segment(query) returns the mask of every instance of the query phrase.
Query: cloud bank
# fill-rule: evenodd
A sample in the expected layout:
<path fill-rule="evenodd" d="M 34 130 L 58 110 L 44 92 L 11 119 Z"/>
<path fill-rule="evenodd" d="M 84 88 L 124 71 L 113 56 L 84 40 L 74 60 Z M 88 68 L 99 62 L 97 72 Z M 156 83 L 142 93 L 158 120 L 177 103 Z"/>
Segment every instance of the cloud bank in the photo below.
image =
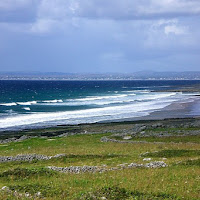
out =
<path fill-rule="evenodd" d="M 80 71 L 84 72 L 93 71 L 99 72 L 106 71 L 133 71 L 150 69 L 167 70 L 172 70 L 176 66 L 176 70 L 198 69 L 200 62 L 199 58 L 200 10 L 200 0 L 90 0 L 0 0 L 0 40 L 1 44 L 0 51 L 0 58 L 2 61 L 1 71 L 7 68 L 11 70 L 23 70 L 27 68 L 31 70 L 76 72 Z"/>

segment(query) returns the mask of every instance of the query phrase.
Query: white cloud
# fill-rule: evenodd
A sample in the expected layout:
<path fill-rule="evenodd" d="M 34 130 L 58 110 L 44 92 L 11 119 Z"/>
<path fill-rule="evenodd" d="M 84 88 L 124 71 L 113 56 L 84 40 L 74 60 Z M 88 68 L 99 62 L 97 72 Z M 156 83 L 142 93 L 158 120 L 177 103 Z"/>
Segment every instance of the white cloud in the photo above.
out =
<path fill-rule="evenodd" d="M 97 18 L 103 19 L 126 20 L 142 19 L 163 18 L 172 18 L 180 16 L 196 15 L 200 15 L 200 0 L 66 0 L 4 0 L 0 0 L 0 10 L 5 12 L 11 10 L 32 9 L 31 6 L 37 4 L 38 9 L 35 14 L 35 18 L 44 18 L 57 19 L 73 17 L 87 18 L 91 18 L 93 19 Z M 6 13 L 4 13 L 5 17 L 6 19 Z"/>
<path fill-rule="evenodd" d="M 168 26 L 165 26 L 164 31 L 167 36 L 169 34 L 172 33 L 176 35 L 183 35 L 188 33 L 188 31 L 187 27 L 183 26 L 170 25 L 166 25 Z"/>
<path fill-rule="evenodd" d="M 159 20 L 153 23 L 151 27 L 151 31 L 160 32 L 162 29 L 167 36 L 168 34 L 172 33 L 176 35 L 182 35 L 187 34 L 189 33 L 189 29 L 188 26 L 186 26 L 180 25 L 180 23 L 178 19 L 173 19 L 167 20 L 161 19 L 163 20 Z"/>
<path fill-rule="evenodd" d="M 170 19 L 168 20 L 162 19 L 160 20 L 159 20 L 154 23 L 153 23 L 152 27 L 156 28 L 160 27 L 164 25 L 164 26 L 170 24 L 177 24 L 178 23 L 178 19 Z"/>
<path fill-rule="evenodd" d="M 0 3 L 0 10 L 15 10 L 20 8 L 24 8 L 28 6 L 32 3 L 32 0 L 1 0 Z"/>
<path fill-rule="evenodd" d="M 38 19 L 39 18 L 43 18 L 54 19 L 59 20 L 67 17 L 68 11 L 68 1 L 64 0 L 42 0 L 39 7 L 37 14 Z"/>
<path fill-rule="evenodd" d="M 194 35 L 192 31 L 193 31 L 194 27 L 186 21 L 185 20 L 180 18 L 181 19 L 174 19 L 166 20 L 164 19 L 156 21 L 155 20 L 149 21 L 149 25 L 142 34 L 146 34 L 146 36 L 143 43 L 145 49 L 156 49 L 165 50 L 170 48 L 177 49 L 175 48 L 180 48 L 184 49 L 186 46 L 188 47 L 192 45 L 197 38 L 195 37 L 191 37 Z"/>
<path fill-rule="evenodd" d="M 193 15 L 200 14 L 200 1 L 196 0 L 108 0 L 100 0 L 102 1 L 96 0 L 74 0 L 73 2 L 77 4 L 78 6 L 75 13 L 78 17 L 97 18 L 122 19 L 149 19 L 154 18 L 165 17 L 169 18 L 177 16 Z"/>
<path fill-rule="evenodd" d="M 30 26 L 29 31 L 33 33 L 45 33 L 50 31 L 57 23 L 55 20 L 47 19 L 40 19 L 35 23 L 34 23 Z"/>
<path fill-rule="evenodd" d="M 162 16 L 171 17 L 183 15 L 183 16 L 188 15 L 200 14 L 200 1 L 196 0 L 152 0 L 148 1 L 143 1 L 143 2 L 139 7 L 139 13 L 141 13 L 141 15 L 145 15 Z"/>
<path fill-rule="evenodd" d="M 40 5 L 39 3 L 38 9 L 36 15 L 36 20 L 35 22 L 31 24 L 31 28 L 28 30 L 32 33 L 36 33 L 43 34 L 47 33 L 51 31 L 56 31 L 67 27 L 68 22 L 71 21 L 71 24 L 75 24 L 75 26 L 77 26 L 73 17 L 75 11 L 78 6 L 78 4 L 72 0 L 67 0 L 69 1 L 63 0 L 41 0 Z"/>
<path fill-rule="evenodd" d="M 170 24 L 176 24 L 176 21 L 173 21 L 174 16 L 200 14 L 200 1 L 192 0 L 188 1 L 188 0 L 130 0 L 70 0 L 41 0 L 37 10 L 36 19 L 36 23 L 34 27 L 35 32 L 42 30 L 47 32 L 52 29 L 50 27 L 59 23 L 63 23 L 63 27 L 65 21 L 68 20 L 74 21 L 74 18 L 97 19 L 125 20 L 144 19 L 148 19 L 148 20 L 153 18 L 157 19 L 164 18 L 164 20 L 160 20 L 158 26 L 169 24 L 166 28 L 165 32 L 168 33 L 173 29 L 175 34 L 179 34 L 183 33 L 183 30 L 181 31 L 180 27 L 176 29 L 172 26 L 170 30 Z M 167 20 L 166 18 L 171 18 Z"/>
<path fill-rule="evenodd" d="M 0 13 L 0 21 L 6 22 L 6 18 L 10 22 L 16 22 L 27 23 L 31 26 L 30 31 L 36 33 L 43 33 L 48 32 L 59 27 L 64 27 L 66 22 L 70 20 L 73 25 L 74 20 L 77 27 L 79 26 L 78 21 L 73 19 L 83 19 L 87 20 L 89 19 L 114 20 L 118 22 L 118 20 L 129 21 L 136 19 L 150 21 L 153 19 L 160 20 L 153 24 L 151 29 L 158 30 L 161 26 L 166 34 L 172 33 L 176 34 L 182 34 L 187 32 L 186 27 L 178 26 L 176 18 L 180 16 L 196 15 L 200 15 L 200 0 L 66 0 L 0 0 L 0 10 L 5 11 Z M 36 9 L 32 9 L 32 4 L 36 5 Z M 11 10 L 15 10 L 15 12 L 6 12 Z"/>

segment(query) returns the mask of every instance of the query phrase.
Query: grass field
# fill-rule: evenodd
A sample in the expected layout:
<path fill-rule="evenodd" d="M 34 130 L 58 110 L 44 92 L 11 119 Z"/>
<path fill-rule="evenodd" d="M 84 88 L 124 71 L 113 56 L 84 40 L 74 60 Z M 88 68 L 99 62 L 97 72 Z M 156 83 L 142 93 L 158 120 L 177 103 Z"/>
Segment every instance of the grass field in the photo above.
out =
<path fill-rule="evenodd" d="M 168 136 L 158 137 L 154 136 L 146 137 L 134 137 L 129 141 L 138 141 L 155 142 L 172 143 L 200 143 L 200 136 L 198 135 L 194 135 L 196 136 Z M 120 140 L 123 138 L 118 136 L 112 136 L 114 137 L 110 137 L 114 139 Z"/>
<path fill-rule="evenodd" d="M 0 163 L 0 188 L 7 186 L 11 190 L 21 194 L 30 193 L 33 197 L 32 199 L 91 199 L 106 199 L 119 200 L 123 199 L 136 200 L 172 199 L 176 200 L 181 199 L 195 200 L 200 199 L 200 140 L 199 136 L 192 136 L 159 138 L 153 137 L 143 138 L 143 140 L 147 140 L 151 143 L 138 143 L 133 144 L 108 142 L 104 143 L 100 141 L 101 137 L 112 135 L 109 133 L 86 135 L 76 135 L 67 137 L 41 138 L 36 138 L 30 139 L 20 142 L 14 142 L 0 145 L 0 156 L 14 156 L 18 154 L 38 154 L 47 155 L 66 154 L 66 156 L 45 161 L 17 162 Z M 45 167 L 49 166 L 67 167 L 70 166 L 100 166 L 105 165 L 108 167 L 115 167 L 120 164 L 125 163 L 146 163 L 150 161 L 143 161 L 144 158 L 150 158 L 154 161 L 163 161 L 167 163 L 169 167 L 153 169 L 137 168 L 109 171 L 102 173 L 91 173 L 73 174 L 50 171 Z M 0 199 L 31 199 L 30 197 L 24 197 L 14 196 L 13 193 L 7 193 L 5 190 L 0 192 Z M 155 144 L 154 141 L 161 141 L 166 143 L 160 144 Z M 38 197 L 33 196 L 39 192 L 41 193 Z"/>

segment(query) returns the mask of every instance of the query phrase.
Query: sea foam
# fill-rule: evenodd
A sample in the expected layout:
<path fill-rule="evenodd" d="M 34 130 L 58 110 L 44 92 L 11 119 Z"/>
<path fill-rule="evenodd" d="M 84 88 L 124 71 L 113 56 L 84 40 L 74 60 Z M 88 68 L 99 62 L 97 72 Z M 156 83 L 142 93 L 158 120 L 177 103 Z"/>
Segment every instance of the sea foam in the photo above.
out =
<path fill-rule="evenodd" d="M 168 102 L 161 101 L 158 103 L 157 101 L 143 102 L 136 102 L 133 104 L 106 107 L 100 108 L 96 108 L 81 110 L 69 111 L 59 112 L 30 114 L 14 116 L 9 117 L 1 119 L 0 120 L 0 128 L 5 128 L 17 126 L 21 126 L 35 124 L 40 123 L 51 124 L 52 122 L 61 123 L 90 123 L 99 121 L 103 120 L 128 118 L 147 115 L 154 110 L 163 108 L 170 104 L 173 100 Z"/>

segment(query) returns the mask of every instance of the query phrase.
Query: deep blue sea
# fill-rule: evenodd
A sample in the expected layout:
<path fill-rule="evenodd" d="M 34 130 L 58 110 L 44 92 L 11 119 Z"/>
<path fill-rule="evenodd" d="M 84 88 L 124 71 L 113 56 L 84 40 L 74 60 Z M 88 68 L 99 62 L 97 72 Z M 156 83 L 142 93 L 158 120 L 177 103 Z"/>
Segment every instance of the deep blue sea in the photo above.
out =
<path fill-rule="evenodd" d="M 200 83 L 200 81 L 2 81 L 0 83 L 0 130 L 24 128 L 30 128 L 44 126 L 51 126 L 63 124 L 70 124 L 91 123 L 108 120 L 115 120 L 146 116 L 147 115 L 154 111 L 162 109 L 174 102 L 179 101 L 185 101 L 190 100 L 193 94 L 185 94 L 173 92 L 159 92 L 159 91 L 172 88 L 174 89 L 180 87 L 178 86 Z M 156 90 L 157 92 L 152 92 Z"/>

